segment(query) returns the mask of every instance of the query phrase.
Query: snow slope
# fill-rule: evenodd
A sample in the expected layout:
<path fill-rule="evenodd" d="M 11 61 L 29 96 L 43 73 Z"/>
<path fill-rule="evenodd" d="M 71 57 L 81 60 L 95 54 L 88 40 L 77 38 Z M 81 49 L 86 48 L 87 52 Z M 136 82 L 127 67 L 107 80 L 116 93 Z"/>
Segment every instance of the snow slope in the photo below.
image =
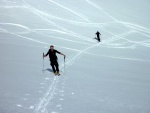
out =
<path fill-rule="evenodd" d="M 0 66 L 0 113 L 150 113 L 150 73 L 149 69 L 150 65 L 150 16 L 149 12 L 150 8 L 150 4 L 149 0 L 136 1 L 132 0 L 78 0 L 72 1 L 66 0 L 0 0 Z M 57 50 L 63 53 L 67 56 L 64 64 L 63 56 L 58 55 L 59 65 L 61 72 L 61 76 L 54 76 L 50 67 L 48 57 L 43 60 L 42 54 L 47 52 L 51 44 L 53 44 Z M 97 30 L 101 32 L 101 36 L 102 42 L 100 43 L 93 39 Z"/>

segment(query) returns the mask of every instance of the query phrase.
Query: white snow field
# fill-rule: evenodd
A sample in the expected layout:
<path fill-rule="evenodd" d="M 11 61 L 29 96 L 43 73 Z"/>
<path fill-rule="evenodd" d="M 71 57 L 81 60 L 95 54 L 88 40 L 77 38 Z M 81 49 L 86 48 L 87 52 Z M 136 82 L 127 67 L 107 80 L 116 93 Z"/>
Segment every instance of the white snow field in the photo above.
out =
<path fill-rule="evenodd" d="M 150 113 L 150 12 L 150 0 L 0 0 L 0 113 Z M 54 45 L 55 49 L 65 54 L 66 58 L 64 64 L 64 57 L 58 54 L 59 66 L 61 72 L 61 76 L 55 76 L 53 75 L 48 56 L 43 60 L 42 56 L 43 52 L 46 54 L 50 45 Z M 96 31 L 100 31 L 102 41 L 99 43 L 94 39 Z"/>

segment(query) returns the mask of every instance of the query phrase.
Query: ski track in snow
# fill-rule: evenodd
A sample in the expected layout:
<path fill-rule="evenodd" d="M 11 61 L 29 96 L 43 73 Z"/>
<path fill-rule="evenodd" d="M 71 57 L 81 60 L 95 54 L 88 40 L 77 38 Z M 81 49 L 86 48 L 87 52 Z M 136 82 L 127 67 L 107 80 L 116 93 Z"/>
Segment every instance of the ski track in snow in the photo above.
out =
<path fill-rule="evenodd" d="M 0 24 L 7 25 L 11 25 L 23 28 L 31 32 L 34 32 L 40 35 L 41 35 L 45 36 L 50 37 L 50 36 L 40 33 L 39 33 L 34 30 L 32 30 L 25 26 L 19 24 L 11 23 L 0 23 Z M 139 44 L 149 47 L 149 44 L 145 43 L 146 42 L 142 43 L 144 42 L 139 42 L 131 41 L 128 39 L 122 38 L 123 39 L 128 40 L 130 42 L 137 44 Z M 78 43 L 90 45 L 92 44 L 80 42 L 66 39 L 56 37 L 59 39 L 60 39 L 73 42 Z M 145 34 L 138 31 L 139 33 L 148 37 L 150 37 L 150 36 Z M 112 40 L 114 39 L 110 39 L 106 42 L 110 42 L 110 40 L 114 41 L 118 39 L 116 38 L 117 39 Z M 2 33 L 3 31 L 6 32 L 6 30 L 5 29 L 1 29 Z M 138 27 L 139 28 L 135 28 L 141 31 L 141 29 L 139 29 L 143 27 Z M 114 35 L 114 34 L 105 30 L 107 32 L 113 35 Z M 144 31 L 147 33 L 149 33 L 149 31 L 147 30 Z M 51 36 L 51 38 L 57 38 L 52 36 Z M 118 37 L 116 34 L 115 37 Z M 61 32 L 63 31 L 59 31 L 57 32 Z M 32 40 L 34 39 L 29 38 Z M 129 31 L 132 32 L 134 31 Z M 121 23 L 120 21 L 119 23 Z M 17 34 L 19 34 L 18 32 Z M 120 38 L 121 39 L 121 35 Z M 16 33 L 15 34 L 16 36 Z"/>
<path fill-rule="evenodd" d="M 19 27 L 24 29 L 27 31 L 22 32 L 14 33 L 19 35 L 23 34 L 26 34 L 32 32 L 39 35 L 48 37 L 52 38 L 56 39 L 55 38 L 66 41 L 76 43 L 88 45 L 92 45 L 93 44 L 83 42 L 75 41 L 70 39 L 66 39 L 57 37 L 47 35 L 43 33 L 39 33 L 38 31 L 47 31 L 48 30 L 56 32 L 68 34 L 69 35 L 67 32 L 59 31 L 60 30 L 48 29 L 29 29 L 29 28 L 25 26 L 20 24 L 10 23 L 0 23 L 0 25 L 7 25 Z M 2 29 L 1 28 L 2 31 L 7 32 L 6 30 Z"/>
<path fill-rule="evenodd" d="M 134 33 L 134 31 L 129 31 L 129 32 L 117 35 L 111 34 L 115 36 L 113 37 L 112 38 L 105 41 L 101 43 L 102 44 L 98 46 L 103 46 L 103 47 L 105 46 L 109 48 L 111 48 L 112 46 L 110 43 L 114 41 L 116 41 L 120 39 L 128 40 L 128 42 L 131 42 L 135 44 L 139 44 L 147 47 L 150 47 L 149 44 L 145 43 L 146 42 L 141 42 L 131 41 L 122 37 L 123 36 L 131 34 L 129 33 Z M 145 61 L 150 61 L 148 60 L 137 59 L 131 58 L 126 58 L 115 56 L 101 55 L 95 54 L 88 52 L 83 52 L 85 53 L 93 55 L 101 56 L 103 57 L 119 59 L 130 60 Z M 4 31 L 6 33 L 17 36 L 18 37 L 26 39 L 32 41 L 43 44 L 48 45 L 50 44 L 39 40 L 34 39 L 23 36 L 13 33 L 11 33 L 4 29 L 1 30 Z M 83 51 L 79 50 L 72 48 L 64 47 L 57 45 L 56 46 L 58 47 L 74 51 L 81 52 Z M 25 28 L 27 28 L 27 27 L 20 25 L 16 25 L 17 26 Z M 28 46 L 38 47 L 39 46 L 29 45 Z M 132 48 L 133 49 L 135 45 L 130 47 Z M 106 31 L 109 33 L 112 33 L 110 32 Z M 114 48 L 118 48 L 120 47 L 116 47 Z M 121 48 L 125 48 L 127 47 L 123 47 Z M 8 42 L 3 42 L 6 43 Z M 14 25 L 16 24 L 12 24 Z M 18 45 L 20 45 L 19 43 Z M 109 46 L 110 44 L 110 47 Z"/>
<path fill-rule="evenodd" d="M 93 6 L 101 11 L 114 21 L 119 21 L 117 19 L 113 17 L 109 14 L 105 12 L 102 8 L 98 6 L 94 3 L 89 0 L 85 0 L 86 2 Z"/>
<path fill-rule="evenodd" d="M 26 0 L 23 0 L 26 5 L 28 6 L 32 13 L 37 15 L 38 16 L 42 19 L 46 21 L 44 22 L 46 22 L 58 28 L 62 29 L 62 30 L 67 32 L 81 39 L 82 40 L 88 41 L 91 42 L 95 42 L 93 40 L 84 36 L 78 35 L 80 34 L 74 33 L 74 32 L 67 29 L 51 21 L 44 17 L 45 13 L 47 17 L 48 16 L 50 16 L 48 14 L 38 10 L 39 9 L 36 9 L 28 4 L 28 3 L 24 1 Z M 42 16 L 41 17 L 41 15 L 42 15 Z"/>
<path fill-rule="evenodd" d="M 41 13 L 43 15 L 51 16 L 47 14 L 38 10 L 31 6 L 23 0 L 24 2 L 27 6 L 0 6 L 0 8 L 29 8 L 32 13 L 35 14 L 44 20 L 49 24 L 51 24 L 58 28 L 60 28 L 62 31 L 51 29 L 41 29 L 35 28 L 37 29 L 31 29 L 26 26 L 18 24 L 12 23 L 0 23 L 2 25 L 4 25 L 15 26 L 23 29 L 27 31 L 26 32 L 22 32 L 22 34 L 32 32 L 41 35 L 49 37 L 50 36 L 43 34 L 45 33 L 38 33 L 38 31 L 46 30 L 50 30 L 52 31 L 61 33 L 66 34 L 80 38 L 81 40 L 85 40 L 89 42 L 88 43 L 84 43 L 77 41 L 67 39 L 57 38 L 59 39 L 72 42 L 73 43 L 78 43 L 88 45 L 88 47 L 84 47 L 86 48 L 82 50 L 78 50 L 74 48 L 64 47 L 57 45 L 55 46 L 60 47 L 66 49 L 79 52 L 69 59 L 67 59 L 65 65 L 65 69 L 69 68 L 75 61 L 82 57 L 83 54 L 97 55 L 98 56 L 126 60 L 146 61 L 150 61 L 150 60 L 144 60 L 140 59 L 128 58 L 113 56 L 103 55 L 95 54 L 88 52 L 88 50 L 98 46 L 101 46 L 111 48 L 115 47 L 116 48 L 121 48 L 121 47 L 112 44 L 110 43 L 121 39 L 128 41 L 127 42 L 133 43 L 133 46 L 125 47 L 123 46 L 122 48 L 128 48 L 133 49 L 135 45 L 141 45 L 146 47 L 150 47 L 150 45 L 149 41 L 138 42 L 134 41 L 125 38 L 123 37 L 137 32 L 144 36 L 148 37 L 149 39 L 150 35 L 150 30 L 146 28 L 142 27 L 138 25 L 132 24 L 133 23 L 122 22 L 116 19 L 107 13 L 100 7 L 95 4 L 89 0 L 85 0 L 85 1 L 98 9 L 108 16 L 108 18 L 111 18 L 113 22 L 103 23 L 93 23 L 91 22 L 82 15 L 81 15 L 74 11 L 66 7 L 51 0 L 48 0 L 48 1 L 53 3 L 66 10 L 70 12 L 83 19 L 86 22 L 69 21 L 70 23 L 75 24 L 81 24 L 87 26 L 93 26 L 101 24 L 121 23 L 122 24 L 133 29 L 132 31 L 126 32 L 118 35 L 114 35 L 112 32 L 106 31 L 107 33 L 112 34 L 113 37 L 101 43 L 96 43 L 96 44 L 90 39 L 79 34 L 73 32 L 53 22 L 42 16 L 41 17 Z M 29 109 L 34 109 L 34 112 L 37 113 L 46 113 L 50 112 L 46 109 L 47 105 L 53 105 L 52 100 L 55 96 L 55 95 L 57 88 L 58 83 L 60 79 L 65 79 L 67 78 L 64 72 L 60 77 L 56 76 L 54 76 L 51 83 L 50 83 L 48 88 L 46 92 L 42 94 L 44 95 L 43 96 L 35 106 L 30 106 Z M 42 41 L 23 36 L 22 36 L 20 32 L 18 33 L 16 33 L 10 32 L 5 29 L 0 28 L 0 32 L 7 33 L 21 38 L 39 43 L 46 45 L 50 45 L 51 44 Z M 39 47 L 43 48 L 40 46 L 29 45 L 23 44 L 19 44 L 22 46 L 28 46 Z M 61 63 L 60 66 L 60 70 L 63 71 L 63 63 Z M 51 112 L 52 113 L 58 113 L 54 111 L 53 112 L 53 108 L 49 107 Z M 58 107 L 62 108 L 63 107 L 59 104 L 55 106 Z M 22 107 L 22 105 L 18 104 L 17 105 L 18 107 Z M 28 100 L 25 98 L 23 98 L 24 101 Z M 6 42 L 0 42 L 1 43 L 8 43 Z M 16 43 L 10 43 L 13 44 L 18 44 Z M 63 98 L 59 99 L 62 100 L 63 100 Z M 47 77 L 45 80 L 48 79 Z M 41 85 L 43 84 L 42 82 Z M 64 83 L 62 86 L 63 87 Z"/>
<path fill-rule="evenodd" d="M 50 101 L 53 97 L 55 93 L 56 88 L 58 80 L 58 77 L 54 77 L 52 82 L 47 91 L 44 95 L 43 97 L 35 108 L 35 111 L 33 112 L 38 113 L 48 113 L 47 109 L 46 108 L 46 107 L 49 103 Z"/>
<path fill-rule="evenodd" d="M 65 9 L 70 12 L 76 15 L 81 18 L 87 22 L 91 22 L 89 20 L 78 13 L 77 13 L 66 7 L 58 3 L 53 1 L 54 0 L 47 0 L 55 4 L 64 9 Z"/>

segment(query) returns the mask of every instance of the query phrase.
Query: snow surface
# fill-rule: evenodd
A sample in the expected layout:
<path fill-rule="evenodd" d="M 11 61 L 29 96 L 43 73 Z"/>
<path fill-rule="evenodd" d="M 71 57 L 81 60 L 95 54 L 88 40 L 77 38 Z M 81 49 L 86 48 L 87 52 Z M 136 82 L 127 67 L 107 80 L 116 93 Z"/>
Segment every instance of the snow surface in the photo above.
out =
<path fill-rule="evenodd" d="M 0 113 L 150 113 L 150 32 L 150 0 L 73 0 L 0 0 Z M 57 50 L 65 54 L 66 56 L 65 66 L 63 56 L 58 55 L 59 61 L 59 65 L 61 72 L 61 76 L 54 76 L 50 67 L 48 57 L 43 60 L 42 54 L 47 52 L 51 44 L 53 44 Z M 97 30 L 100 31 L 102 42 L 100 43 L 93 39 Z"/>

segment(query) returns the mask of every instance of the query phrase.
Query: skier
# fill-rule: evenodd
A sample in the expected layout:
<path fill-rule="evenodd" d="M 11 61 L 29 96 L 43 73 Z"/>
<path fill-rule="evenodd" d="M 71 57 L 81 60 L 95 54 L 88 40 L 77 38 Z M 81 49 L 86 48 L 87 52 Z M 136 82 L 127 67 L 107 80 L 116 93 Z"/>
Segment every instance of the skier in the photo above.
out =
<path fill-rule="evenodd" d="M 98 30 L 95 34 L 97 35 L 97 39 L 100 43 L 100 35 L 101 35 L 99 31 Z"/>
<path fill-rule="evenodd" d="M 50 59 L 50 64 L 52 67 L 53 71 L 55 75 L 60 75 L 59 69 L 59 65 L 57 61 L 57 58 L 56 53 L 63 55 L 65 59 L 65 55 L 62 53 L 56 50 L 55 50 L 53 45 L 51 45 L 49 50 L 46 55 L 43 55 L 43 58 L 47 56 L 48 54 Z"/>

